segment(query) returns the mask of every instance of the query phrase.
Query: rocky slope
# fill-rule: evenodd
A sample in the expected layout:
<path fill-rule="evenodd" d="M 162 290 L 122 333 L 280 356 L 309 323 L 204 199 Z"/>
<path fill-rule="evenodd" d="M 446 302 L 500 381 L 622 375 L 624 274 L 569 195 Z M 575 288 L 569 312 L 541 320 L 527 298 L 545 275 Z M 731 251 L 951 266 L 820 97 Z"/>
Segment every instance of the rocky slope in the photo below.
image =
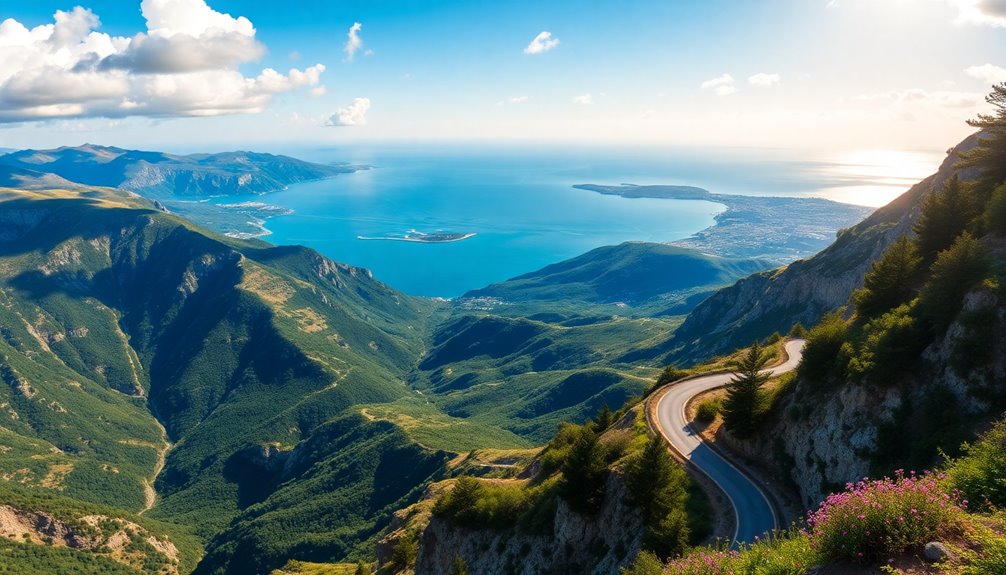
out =
<path fill-rule="evenodd" d="M 978 346 L 993 350 L 1006 349 L 1006 301 L 1001 290 L 982 287 L 967 294 L 962 312 L 943 337 L 937 338 L 923 350 L 920 366 L 910 377 L 896 384 L 850 383 L 835 389 L 820 389 L 814 382 L 800 380 L 775 408 L 768 427 L 753 442 L 731 442 L 751 457 L 775 463 L 783 478 L 796 488 L 805 507 L 812 508 L 828 494 L 859 478 L 893 473 L 894 468 L 905 466 L 920 471 L 932 465 L 937 448 L 953 454 L 960 442 L 972 440 L 975 432 L 983 430 L 983 424 L 1001 415 L 1004 406 L 1003 391 L 1006 386 L 1006 355 L 992 352 L 986 361 L 963 366 L 959 358 Z M 999 262 L 1006 258 L 1006 242 L 992 246 Z M 975 318 L 985 318 L 977 324 Z"/>
<path fill-rule="evenodd" d="M 525 533 L 516 528 L 501 530 L 473 530 L 456 527 L 434 516 L 421 535 L 415 570 L 416 575 L 438 575 L 449 572 L 456 555 L 466 560 L 470 572 L 488 575 L 532 575 L 541 573 L 605 575 L 618 572 L 619 568 L 639 552 L 643 530 L 640 512 L 623 504 L 625 489 L 620 476 L 612 474 L 608 479 L 604 504 L 596 516 L 585 516 L 572 511 L 566 502 L 560 499 L 556 509 L 554 523 L 550 532 L 538 535 Z"/>
<path fill-rule="evenodd" d="M 861 285 L 863 277 L 871 264 L 895 238 L 910 230 L 922 199 L 934 190 L 939 189 L 951 175 L 959 153 L 974 147 L 978 139 L 975 134 L 954 147 L 936 174 L 925 179 L 857 225 L 842 231 L 832 245 L 812 258 L 795 262 L 787 266 L 747 277 L 730 287 L 721 290 L 697 306 L 669 340 L 635 355 L 640 356 L 661 357 L 669 361 L 689 363 L 747 345 L 751 340 L 769 335 L 775 331 L 786 332 L 797 322 L 812 326 L 825 313 L 845 304 L 853 291 Z M 966 179 L 970 174 L 965 172 L 960 175 Z"/>

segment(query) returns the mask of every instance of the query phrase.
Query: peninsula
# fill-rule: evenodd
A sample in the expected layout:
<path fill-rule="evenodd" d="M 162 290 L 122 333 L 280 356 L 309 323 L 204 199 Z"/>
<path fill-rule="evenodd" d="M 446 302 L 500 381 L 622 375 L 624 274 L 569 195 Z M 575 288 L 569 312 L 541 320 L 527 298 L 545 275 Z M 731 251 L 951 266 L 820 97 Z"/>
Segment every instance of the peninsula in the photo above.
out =
<path fill-rule="evenodd" d="M 746 196 L 714 193 L 698 187 L 674 185 L 608 185 L 580 184 L 572 187 L 607 195 L 615 195 L 627 198 L 649 198 L 683 200 L 699 200 L 725 205 L 727 209 L 715 216 L 716 224 L 689 237 L 670 244 L 693 249 L 707 254 L 731 258 L 756 258 L 782 265 L 807 257 L 828 246 L 842 228 L 850 226 L 872 213 L 874 208 L 841 203 L 821 198 Z"/>
<path fill-rule="evenodd" d="M 415 229 L 411 229 L 403 235 L 392 235 L 376 237 L 360 236 L 356 238 L 360 240 L 374 240 L 401 241 L 423 243 L 445 243 L 461 241 L 468 239 L 476 235 L 474 232 L 467 232 L 463 233 L 439 231 L 431 233 L 421 232 Z"/>

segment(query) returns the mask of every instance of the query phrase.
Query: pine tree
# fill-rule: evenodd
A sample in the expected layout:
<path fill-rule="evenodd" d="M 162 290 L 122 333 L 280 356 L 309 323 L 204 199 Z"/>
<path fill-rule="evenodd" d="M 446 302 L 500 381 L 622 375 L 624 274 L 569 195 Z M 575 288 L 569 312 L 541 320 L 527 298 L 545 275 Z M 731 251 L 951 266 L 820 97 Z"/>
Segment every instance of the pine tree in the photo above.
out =
<path fill-rule="evenodd" d="M 956 173 L 944 184 L 943 189 L 929 195 L 922 203 L 920 216 L 913 229 L 917 235 L 916 243 L 920 255 L 927 264 L 934 261 L 937 253 L 948 248 L 967 227 L 978 213 L 970 195 Z"/>
<path fill-rule="evenodd" d="M 607 468 L 604 449 L 595 433 L 587 425 L 578 429 L 576 437 L 562 467 L 562 477 L 559 487 L 559 493 L 569 504 L 573 510 L 582 513 L 594 513 L 599 509 L 603 500 L 607 475 Z"/>
<path fill-rule="evenodd" d="M 613 422 L 613 415 L 608 406 L 604 405 L 601 411 L 599 411 L 593 422 L 593 428 L 596 433 L 601 433 L 609 428 Z"/>
<path fill-rule="evenodd" d="M 630 458 L 626 466 L 626 503 L 641 509 L 646 527 L 645 543 L 647 547 L 663 556 L 670 556 L 683 550 L 688 541 L 688 531 L 685 504 L 687 500 L 687 480 L 684 470 L 671 458 L 661 437 L 652 437 L 641 452 Z"/>
<path fill-rule="evenodd" d="M 993 85 L 993 91 L 986 97 L 986 101 L 996 108 L 993 114 L 980 114 L 977 118 L 967 122 L 972 126 L 983 130 L 978 146 L 961 154 L 961 160 L 957 166 L 963 168 L 974 167 L 979 169 L 978 188 L 985 200 L 993 189 L 1006 181 L 1006 83 Z"/>
<path fill-rule="evenodd" d="M 965 232 L 954 243 L 950 248 L 940 253 L 932 266 L 930 281 L 922 288 L 919 305 L 925 317 L 930 320 L 934 333 L 942 334 L 960 311 L 964 296 L 987 273 L 989 263 L 981 243 L 969 233 Z"/>
<path fill-rule="evenodd" d="M 903 234 L 891 245 L 879 260 L 875 261 L 864 279 L 864 287 L 854 293 L 857 312 L 862 319 L 874 318 L 908 301 L 913 293 L 913 286 L 919 274 L 921 260 L 915 245 Z"/>
<path fill-rule="evenodd" d="M 747 353 L 733 366 L 734 376 L 726 386 L 726 397 L 723 404 L 724 425 L 738 438 L 748 438 L 755 432 L 761 396 L 761 388 L 769 378 L 768 374 L 761 373 L 770 357 L 757 341 L 752 344 Z"/>

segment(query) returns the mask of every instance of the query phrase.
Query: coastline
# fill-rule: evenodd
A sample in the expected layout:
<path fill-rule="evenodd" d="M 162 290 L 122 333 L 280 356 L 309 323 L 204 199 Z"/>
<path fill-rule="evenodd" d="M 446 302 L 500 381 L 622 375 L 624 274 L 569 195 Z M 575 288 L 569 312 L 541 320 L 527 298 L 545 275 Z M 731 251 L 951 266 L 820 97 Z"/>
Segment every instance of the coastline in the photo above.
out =
<path fill-rule="evenodd" d="M 398 241 L 418 243 L 427 243 L 431 244 L 440 243 L 451 243 L 466 240 L 477 235 L 475 232 L 470 232 L 459 237 L 440 240 L 433 240 L 421 238 L 399 237 L 379 237 L 357 236 L 357 240 L 372 241 Z"/>

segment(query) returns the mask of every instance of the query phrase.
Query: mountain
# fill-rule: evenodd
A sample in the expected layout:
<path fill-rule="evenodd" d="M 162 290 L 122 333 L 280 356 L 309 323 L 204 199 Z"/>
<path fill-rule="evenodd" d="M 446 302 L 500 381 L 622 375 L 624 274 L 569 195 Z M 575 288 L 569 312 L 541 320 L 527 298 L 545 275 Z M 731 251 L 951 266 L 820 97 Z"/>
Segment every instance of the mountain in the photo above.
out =
<path fill-rule="evenodd" d="M 31 189 L 45 189 L 65 187 L 73 187 L 73 183 L 63 178 L 53 174 L 40 172 L 33 170 L 0 165 L 0 187 L 7 187 Z"/>
<path fill-rule="evenodd" d="M 632 358 L 651 357 L 686 363 L 707 358 L 742 346 L 777 331 L 785 334 L 796 322 L 812 326 L 826 313 L 846 303 L 854 290 L 860 286 L 868 269 L 894 239 L 911 229 L 923 199 L 942 186 L 954 171 L 953 166 L 960 160 L 960 154 L 975 147 L 979 135 L 973 135 L 954 147 L 936 174 L 925 179 L 887 205 L 879 209 L 860 223 L 842 231 L 834 243 L 815 256 L 780 268 L 755 274 L 719 291 L 698 305 L 669 339 L 652 348 L 636 352 Z M 974 175 L 971 170 L 960 173 L 966 178 Z"/>
<path fill-rule="evenodd" d="M 339 557 L 351 553 L 383 528 L 392 511 L 417 495 L 423 483 L 440 472 L 446 453 L 421 446 L 389 421 L 366 418 L 354 405 L 391 403 L 411 394 L 402 378 L 421 358 L 429 322 L 441 303 L 407 297 L 374 280 L 368 271 L 332 262 L 312 250 L 224 238 L 155 208 L 149 201 L 124 191 L 75 187 L 71 190 L 0 190 L 0 376 L 6 384 L 0 387 L 0 471 L 17 482 L 0 482 L 5 502 L 16 484 L 33 488 L 32 492 L 116 510 L 101 512 L 156 529 L 162 522 L 181 534 L 171 540 L 183 557 L 181 572 L 191 570 L 201 550 L 190 533 L 211 544 L 199 573 L 250 573 L 293 555 Z M 31 500 L 18 513 L 42 512 Z M 69 553 L 67 561 L 89 561 Z"/>
<path fill-rule="evenodd" d="M 290 184 L 327 178 L 357 170 L 353 166 L 316 164 L 285 156 L 251 152 L 232 152 L 213 154 L 174 155 L 161 152 L 140 151 L 86 144 L 78 147 L 64 147 L 48 150 L 22 150 L 0 156 L 0 165 L 15 169 L 56 175 L 66 180 L 86 185 L 112 187 L 133 191 L 142 195 L 160 199 L 202 197 L 216 195 L 260 194 L 281 190 Z"/>
<path fill-rule="evenodd" d="M 505 281 L 466 293 L 463 298 L 493 297 L 510 302 L 551 302 L 575 300 L 595 304 L 625 303 L 633 306 L 646 303 L 659 303 L 663 300 L 681 300 L 770 267 L 769 263 L 758 260 L 739 260 L 705 255 L 693 250 L 657 243 L 627 242 L 619 245 L 597 248 L 584 254 Z"/>

